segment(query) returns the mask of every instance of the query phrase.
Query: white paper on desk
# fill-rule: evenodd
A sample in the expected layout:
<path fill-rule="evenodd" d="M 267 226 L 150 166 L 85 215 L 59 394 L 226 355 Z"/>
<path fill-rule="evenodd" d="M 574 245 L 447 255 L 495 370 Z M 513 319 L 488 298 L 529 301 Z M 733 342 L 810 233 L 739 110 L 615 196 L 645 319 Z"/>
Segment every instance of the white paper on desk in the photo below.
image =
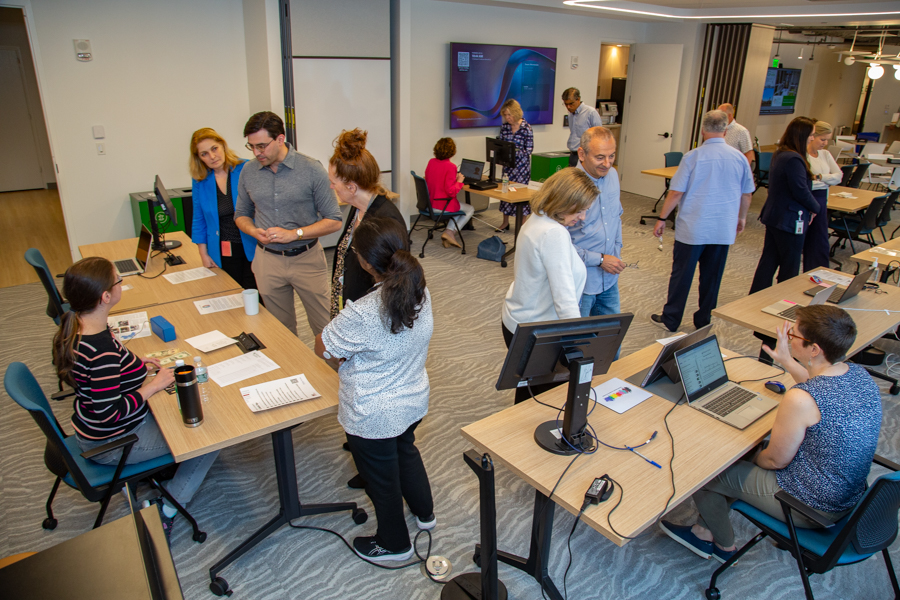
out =
<path fill-rule="evenodd" d="M 209 269 L 204 267 L 195 268 L 163 275 L 163 277 L 173 284 L 179 284 L 204 278 L 216 276 L 216 273 Z"/>
<path fill-rule="evenodd" d="M 669 344 L 683 337 L 688 334 L 679 332 L 675 335 L 667 338 L 657 339 L 656 341 L 664 346 Z"/>
<path fill-rule="evenodd" d="M 834 272 L 822 269 L 811 272 L 809 277 L 817 276 L 824 282 L 830 282 L 838 285 L 849 286 L 853 278 L 846 275 L 839 274 Z M 829 284 L 825 284 L 826 288 Z"/>
<path fill-rule="evenodd" d="M 593 388 L 597 401 L 599 404 L 612 410 L 619 414 L 623 413 L 644 401 L 652 395 L 641 388 L 618 378 L 614 378 Z"/>
<path fill-rule="evenodd" d="M 121 341 L 127 341 L 131 339 L 138 338 L 147 337 L 151 335 L 151 328 L 148 319 L 148 315 L 146 311 L 136 313 L 116 315 L 108 317 L 108 324 L 113 334 Z"/>
<path fill-rule="evenodd" d="M 208 375 L 220 388 L 281 368 L 277 364 L 259 351 L 255 351 L 208 366 Z"/>
<path fill-rule="evenodd" d="M 201 352 L 207 353 L 237 343 L 237 340 L 226 336 L 218 330 L 213 331 L 190 338 L 186 339 L 185 341 Z"/>
<path fill-rule="evenodd" d="M 298 375 L 243 388 L 240 390 L 244 400 L 251 411 L 256 412 L 319 397 L 321 396 L 309 383 L 304 374 Z"/>
<path fill-rule="evenodd" d="M 881 248 L 876 246 L 868 249 L 868 251 L 876 253 L 883 254 L 894 257 L 900 256 L 900 251 L 885 248 Z"/>
<path fill-rule="evenodd" d="M 134 288 L 129 284 L 123 284 L 121 285 L 121 289 L 124 293 L 124 291 L 128 291 Z"/>
<path fill-rule="evenodd" d="M 856 199 L 857 197 L 848 192 L 842 192 L 840 193 L 836 193 L 832 195 L 835 197 L 850 199 Z"/>
<path fill-rule="evenodd" d="M 240 308 L 244 308 L 242 293 L 232 295 L 194 301 L 194 304 L 200 314 L 203 315 Z"/>
<path fill-rule="evenodd" d="M 529 189 L 535 191 L 539 190 L 542 186 L 543 182 L 532 180 L 531 179 L 527 185 L 527 189 Z"/>

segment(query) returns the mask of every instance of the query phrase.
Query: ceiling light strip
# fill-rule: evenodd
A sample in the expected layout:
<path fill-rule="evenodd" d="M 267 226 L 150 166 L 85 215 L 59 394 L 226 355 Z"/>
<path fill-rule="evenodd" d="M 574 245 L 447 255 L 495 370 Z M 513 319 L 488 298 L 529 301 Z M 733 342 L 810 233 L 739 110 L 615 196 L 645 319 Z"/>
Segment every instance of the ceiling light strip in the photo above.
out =
<path fill-rule="evenodd" d="M 841 17 L 874 16 L 891 16 L 900 15 L 900 11 L 873 12 L 839 13 L 793 14 L 755 14 L 733 15 L 712 15 L 696 16 L 676 15 L 654 12 L 597 5 L 593 2 L 601 2 L 606 0 L 565 0 L 563 4 L 582 8 L 586 8 L 669 19 L 688 20 L 731 19 L 762 19 L 775 18 L 780 19 Z"/>

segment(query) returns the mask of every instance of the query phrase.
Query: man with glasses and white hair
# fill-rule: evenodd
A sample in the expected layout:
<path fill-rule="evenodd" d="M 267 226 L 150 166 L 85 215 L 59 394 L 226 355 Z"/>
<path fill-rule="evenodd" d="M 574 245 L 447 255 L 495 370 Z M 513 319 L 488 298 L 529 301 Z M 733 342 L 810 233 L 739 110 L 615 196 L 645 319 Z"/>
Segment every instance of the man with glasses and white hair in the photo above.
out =
<path fill-rule="evenodd" d="M 697 263 L 700 267 L 699 310 L 693 314 L 693 323 L 698 329 L 710 323 L 711 311 L 715 308 L 729 248 L 746 225 L 746 216 L 755 187 L 748 162 L 740 152 L 726 143 L 725 134 L 728 118 L 724 111 L 715 110 L 705 113 L 702 122 L 702 144 L 685 155 L 672 179 L 653 234 L 660 238 L 664 232 L 668 216 L 678 206 L 673 253 L 673 265 L 669 283 L 667 301 L 661 314 L 650 315 L 652 322 L 674 333 L 680 326 Z"/>
<path fill-rule="evenodd" d="M 296 334 L 297 326 L 293 295 L 295 290 L 301 300 L 314 336 L 319 335 L 329 320 L 329 282 L 324 252 L 317 239 L 339 230 L 342 224 L 342 215 L 326 171 L 319 161 L 299 153 L 285 141 L 285 131 L 282 119 L 274 113 L 265 111 L 253 115 L 245 125 L 244 134 L 248 141 L 246 147 L 253 152 L 255 158 L 246 164 L 239 181 L 239 192 L 235 210 L 235 223 L 240 230 L 256 239 L 259 249 L 254 256 L 252 267 L 265 306 L 279 321 Z"/>

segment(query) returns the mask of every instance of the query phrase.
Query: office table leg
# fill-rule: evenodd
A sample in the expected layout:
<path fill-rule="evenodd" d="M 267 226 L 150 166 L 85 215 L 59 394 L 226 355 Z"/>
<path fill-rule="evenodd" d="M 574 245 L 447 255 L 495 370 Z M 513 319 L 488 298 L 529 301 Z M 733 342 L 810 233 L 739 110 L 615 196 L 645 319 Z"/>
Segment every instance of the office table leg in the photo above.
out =
<path fill-rule="evenodd" d="M 506 258 L 515 252 L 517 239 L 522 224 L 524 208 L 524 202 L 517 202 L 515 205 L 515 214 L 514 237 L 513 247 L 503 254 L 501 258 L 501 267 L 507 267 L 507 263 Z"/>
<path fill-rule="evenodd" d="M 475 230 L 473 223 L 473 219 L 470 219 L 462 229 L 465 231 Z M 465 195 L 465 203 L 471 205 L 470 192 L 466 190 Z"/>
<path fill-rule="evenodd" d="M 563 596 L 558 590 L 550 577 L 548 569 L 555 504 L 547 496 L 536 490 L 528 558 L 524 558 L 504 551 L 497 551 L 497 557 L 499 561 L 519 569 L 531 575 L 542 587 L 551 600 L 563 600 Z M 476 546 L 475 555 L 480 557 L 480 544 Z"/>
<path fill-rule="evenodd" d="M 217 574 L 284 525 L 299 517 L 348 510 L 352 511 L 352 518 L 357 525 L 363 523 L 368 519 L 365 510 L 358 508 L 356 503 L 309 504 L 304 507 L 300 501 L 297 483 L 296 469 L 291 432 L 292 427 L 271 433 L 280 507 L 278 514 L 209 569 L 210 579 L 210 590 L 218 596 L 228 596 L 232 593 L 226 581 Z"/>

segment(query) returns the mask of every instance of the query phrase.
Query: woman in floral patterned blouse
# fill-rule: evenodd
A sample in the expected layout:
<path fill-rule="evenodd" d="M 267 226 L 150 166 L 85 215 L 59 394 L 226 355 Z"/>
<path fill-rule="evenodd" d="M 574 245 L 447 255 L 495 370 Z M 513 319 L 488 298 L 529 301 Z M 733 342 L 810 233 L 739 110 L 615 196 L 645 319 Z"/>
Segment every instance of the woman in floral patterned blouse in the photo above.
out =
<path fill-rule="evenodd" d="M 523 112 L 519 103 L 513 99 L 508 99 L 501 108 L 501 116 L 505 122 L 501 125 L 500 139 L 512 142 L 516 145 L 516 157 L 515 166 L 511 169 L 504 167 L 503 174 L 508 176 L 510 181 L 524 184 L 528 184 L 530 180 L 530 159 L 533 148 L 533 132 L 531 127 L 523 117 Z M 499 209 L 503 216 L 503 221 L 497 232 L 509 231 L 509 217 L 515 214 L 515 205 L 501 200 Z M 526 203 L 523 214 L 527 217 L 530 213 L 530 208 Z"/>

